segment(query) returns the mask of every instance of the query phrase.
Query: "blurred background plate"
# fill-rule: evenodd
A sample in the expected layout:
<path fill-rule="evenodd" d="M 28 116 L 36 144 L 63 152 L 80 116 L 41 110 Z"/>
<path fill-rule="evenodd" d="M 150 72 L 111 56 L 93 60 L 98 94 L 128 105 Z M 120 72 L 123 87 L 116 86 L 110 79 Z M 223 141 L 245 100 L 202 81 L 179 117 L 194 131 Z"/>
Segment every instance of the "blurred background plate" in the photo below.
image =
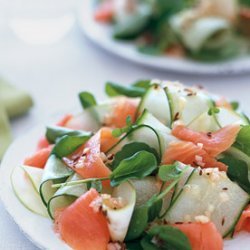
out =
<path fill-rule="evenodd" d="M 131 61 L 147 66 L 164 70 L 168 70 L 177 72 L 199 74 L 237 74 L 246 72 L 250 72 L 250 56 L 242 58 L 234 59 L 230 61 L 217 63 L 202 63 L 193 61 L 189 59 L 173 58 L 165 56 L 151 56 L 143 54 L 137 51 L 136 47 L 133 43 L 129 42 L 125 42 L 117 41 L 112 38 L 112 28 L 106 24 L 101 24 L 96 22 L 93 17 L 93 0 L 84 0 L 80 6 L 78 12 L 78 19 L 80 27 L 88 38 L 99 46 L 116 55 Z"/>

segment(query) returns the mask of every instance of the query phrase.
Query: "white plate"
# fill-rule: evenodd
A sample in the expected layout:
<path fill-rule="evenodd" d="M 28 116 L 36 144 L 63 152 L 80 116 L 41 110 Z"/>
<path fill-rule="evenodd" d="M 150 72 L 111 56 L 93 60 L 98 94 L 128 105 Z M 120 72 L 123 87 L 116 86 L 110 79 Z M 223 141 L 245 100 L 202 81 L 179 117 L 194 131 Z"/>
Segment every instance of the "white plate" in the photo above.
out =
<path fill-rule="evenodd" d="M 33 152 L 36 146 L 37 141 L 44 133 L 44 127 L 41 126 L 34 129 L 25 135 L 16 140 L 9 148 L 2 162 L 0 169 L 0 196 L 6 209 L 25 235 L 35 244 L 39 247 L 44 249 L 59 250 L 65 250 L 70 249 L 67 245 L 60 240 L 58 236 L 54 233 L 52 221 L 50 219 L 44 218 L 33 213 L 28 210 L 19 202 L 12 189 L 10 178 L 13 168 L 21 164 L 25 157 Z M 250 234 L 242 233 L 232 240 L 225 241 L 225 250 L 249 250 L 250 242 Z"/>
<path fill-rule="evenodd" d="M 78 13 L 78 17 L 79 23 L 81 28 L 88 38 L 101 47 L 114 54 L 131 61 L 148 66 L 164 70 L 169 70 L 173 71 L 186 73 L 205 74 L 233 74 L 237 73 L 250 72 L 250 57 L 241 58 L 226 62 L 220 63 L 202 63 L 193 61 L 189 59 L 173 58 L 165 56 L 152 56 L 143 54 L 137 51 L 136 47 L 133 43 L 129 42 L 115 41 L 112 37 L 112 27 L 109 25 L 99 23 L 94 20 L 93 15 L 93 0 L 83 0 L 81 5 L 79 7 Z"/>

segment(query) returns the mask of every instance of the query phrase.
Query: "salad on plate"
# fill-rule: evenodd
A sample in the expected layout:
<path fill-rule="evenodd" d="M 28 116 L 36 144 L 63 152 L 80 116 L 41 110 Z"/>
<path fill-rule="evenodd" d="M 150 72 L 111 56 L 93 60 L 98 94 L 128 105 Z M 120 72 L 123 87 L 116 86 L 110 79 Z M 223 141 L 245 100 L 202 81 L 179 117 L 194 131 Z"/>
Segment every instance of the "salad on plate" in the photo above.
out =
<path fill-rule="evenodd" d="M 150 0 L 98 0 L 95 5 L 93 14 L 96 21 L 100 23 L 106 23 L 113 27 L 113 38 L 117 40 L 126 41 L 130 40 L 134 42 L 141 53 L 156 55 L 164 55 L 183 58 L 187 57 L 196 60 L 207 62 L 228 60 L 242 56 L 246 56 L 249 52 L 250 8 L 250 1 L 246 0 L 178 0 L 172 1 Z"/>
<path fill-rule="evenodd" d="M 24 206 L 32 212 L 50 219 L 55 232 L 70 247 L 77 250 L 118 250 L 122 249 L 137 250 L 175 249 L 182 250 L 221 250 L 225 244 L 238 237 L 243 231 L 250 232 L 250 209 L 249 202 L 250 184 L 249 180 L 250 162 L 250 122 L 246 115 L 240 110 L 237 102 L 228 102 L 225 98 L 209 93 L 201 87 L 189 87 L 176 82 L 153 80 L 141 80 L 127 86 L 110 82 L 106 83 L 105 90 L 110 99 L 99 103 L 90 92 L 80 92 L 79 97 L 83 110 L 77 114 L 68 114 L 55 124 L 46 127 L 46 132 L 39 141 L 35 153 L 27 152 L 27 157 L 19 166 L 15 167 L 11 176 L 11 183 L 16 196 Z"/>

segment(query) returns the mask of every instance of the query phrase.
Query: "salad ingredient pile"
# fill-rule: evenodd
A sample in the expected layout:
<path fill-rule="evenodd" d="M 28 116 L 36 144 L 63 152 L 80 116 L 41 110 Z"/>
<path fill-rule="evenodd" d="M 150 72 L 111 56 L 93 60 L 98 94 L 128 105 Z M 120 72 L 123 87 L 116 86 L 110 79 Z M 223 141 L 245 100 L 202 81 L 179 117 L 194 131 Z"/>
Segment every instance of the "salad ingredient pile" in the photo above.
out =
<path fill-rule="evenodd" d="M 170 1 L 148 0 L 102 0 L 97 2 L 94 15 L 95 20 L 101 23 L 109 23 L 113 28 L 113 35 L 114 39 L 123 40 L 131 40 L 135 42 L 140 52 L 154 55 L 165 54 L 176 57 L 189 57 L 196 60 L 205 61 L 221 61 L 245 55 L 249 52 L 250 3 L 248 0 L 186 0 Z"/>
<path fill-rule="evenodd" d="M 39 139 L 36 152 L 27 156 L 22 165 L 15 168 L 11 178 L 13 189 L 16 195 L 26 208 L 37 214 L 50 218 L 54 224 L 55 231 L 65 243 L 76 250 L 149 249 L 168 249 L 195 250 L 204 249 L 222 250 L 225 239 L 233 238 L 243 231 L 250 231 L 249 195 L 250 191 L 249 173 L 250 169 L 250 123 L 248 118 L 239 108 L 238 102 L 228 102 L 225 98 L 211 94 L 200 87 L 189 87 L 176 82 L 153 80 L 140 80 L 128 86 L 107 82 L 105 88 L 106 93 L 110 99 L 99 104 L 90 92 L 81 92 L 78 97 L 84 110 L 79 113 L 67 115 L 55 125 L 47 126 L 45 135 Z"/>

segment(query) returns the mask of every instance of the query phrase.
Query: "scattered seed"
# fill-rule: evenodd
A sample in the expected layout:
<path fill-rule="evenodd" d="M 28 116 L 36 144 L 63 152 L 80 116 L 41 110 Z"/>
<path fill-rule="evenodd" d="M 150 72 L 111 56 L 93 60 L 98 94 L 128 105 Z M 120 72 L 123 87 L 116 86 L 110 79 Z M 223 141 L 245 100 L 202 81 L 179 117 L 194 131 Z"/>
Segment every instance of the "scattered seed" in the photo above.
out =
<path fill-rule="evenodd" d="M 221 223 L 222 227 L 224 225 L 225 221 L 225 217 L 223 217 Z"/>
<path fill-rule="evenodd" d="M 175 224 L 183 224 L 183 222 L 175 222 Z"/>
<path fill-rule="evenodd" d="M 229 189 L 227 187 L 223 187 L 225 188 L 222 188 L 222 190 L 226 190 L 225 191 Z"/>
<path fill-rule="evenodd" d="M 178 116 L 180 116 L 179 112 L 177 112 L 174 117 L 174 121 L 178 120 L 180 117 Z"/>
<path fill-rule="evenodd" d="M 207 135 L 210 139 L 212 136 L 212 132 L 208 132 Z"/>

